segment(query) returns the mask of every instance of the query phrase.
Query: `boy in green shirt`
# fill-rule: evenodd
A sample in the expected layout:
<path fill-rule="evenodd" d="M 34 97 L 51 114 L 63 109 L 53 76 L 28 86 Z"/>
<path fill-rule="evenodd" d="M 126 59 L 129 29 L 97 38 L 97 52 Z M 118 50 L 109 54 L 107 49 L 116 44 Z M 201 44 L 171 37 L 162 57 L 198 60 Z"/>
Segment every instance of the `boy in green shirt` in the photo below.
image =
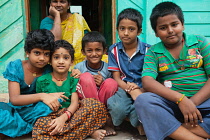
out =
<path fill-rule="evenodd" d="M 183 33 L 184 27 L 184 17 L 181 8 L 173 2 L 162 2 L 154 7 L 150 19 L 152 27 L 157 37 L 161 38 L 161 41 L 150 48 L 146 54 L 142 77 L 143 87 L 147 92 L 138 96 L 135 102 L 135 108 L 141 122 L 143 123 L 144 129 L 149 140 L 162 140 L 168 136 L 174 139 L 187 140 L 202 140 L 205 138 L 210 138 L 210 128 L 209 130 L 210 122 L 210 98 L 210 82 L 209 78 L 210 72 L 210 54 L 209 56 L 210 47 L 209 42 L 203 37 L 199 35 L 187 35 Z"/>

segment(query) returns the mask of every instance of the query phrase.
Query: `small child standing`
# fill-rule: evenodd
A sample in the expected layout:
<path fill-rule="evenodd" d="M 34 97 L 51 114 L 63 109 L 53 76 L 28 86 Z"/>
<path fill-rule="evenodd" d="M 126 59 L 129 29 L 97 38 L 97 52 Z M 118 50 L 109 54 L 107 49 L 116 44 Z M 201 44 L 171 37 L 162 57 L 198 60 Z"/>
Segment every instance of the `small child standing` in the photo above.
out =
<path fill-rule="evenodd" d="M 86 98 L 94 98 L 103 103 L 107 106 L 107 101 L 117 90 L 117 86 L 118 88 L 117 82 L 113 79 L 111 78 L 112 76 L 110 72 L 108 70 L 108 64 L 104 62 L 101 60 L 103 55 L 106 51 L 106 41 L 103 35 L 97 31 L 93 31 L 88 33 L 83 37 L 82 42 L 82 53 L 86 56 L 86 60 L 77 64 L 74 69 L 78 69 L 82 74 L 79 75 L 80 81 L 79 79 L 79 83 L 77 86 L 77 91 L 81 99 Z M 114 125 L 111 126 L 111 122 L 108 124 L 111 128 L 106 127 L 105 128 L 107 131 L 107 135 L 115 135 L 116 133 L 111 127 Z"/>
<path fill-rule="evenodd" d="M 159 37 L 161 41 L 150 48 L 146 54 L 142 77 L 143 87 L 147 92 L 138 96 L 135 102 L 136 111 L 143 124 L 146 135 L 149 140 L 163 140 L 168 136 L 173 139 L 186 140 L 203 140 L 210 137 L 210 93 L 210 67 L 209 63 L 210 57 L 209 53 L 210 51 L 210 44 L 205 37 L 198 35 L 188 35 L 182 31 L 184 31 L 184 17 L 181 8 L 173 2 L 162 2 L 155 6 L 152 11 L 150 18 L 151 25 L 157 37 Z"/>
<path fill-rule="evenodd" d="M 105 123 L 107 119 L 107 113 L 105 105 L 94 99 L 90 98 L 83 99 L 79 102 L 78 98 L 78 94 L 76 92 L 76 87 L 78 79 L 70 76 L 71 72 L 68 71 L 70 66 L 73 64 L 74 56 L 74 50 L 71 44 L 64 40 L 59 40 L 55 42 L 55 47 L 52 52 L 51 63 L 53 68 L 53 72 L 44 75 L 37 79 L 37 92 L 42 93 L 42 92 L 54 94 L 52 93 L 57 92 L 64 92 L 64 95 L 69 99 L 64 99 L 65 101 L 61 103 L 60 109 L 57 111 L 52 113 L 45 117 L 42 117 L 38 119 L 34 126 L 33 133 L 32 132 L 33 139 L 39 139 L 37 140 L 46 139 L 84 139 L 89 135 L 96 139 L 101 139 L 105 136 L 106 132 L 105 130 L 99 130 Z"/>
<path fill-rule="evenodd" d="M 137 36 L 142 32 L 142 22 L 143 18 L 140 12 L 132 8 L 128 8 L 123 10 L 118 16 L 117 23 L 117 28 L 121 42 L 116 43 L 110 46 L 108 54 L 108 70 L 112 72 L 114 78 L 117 82 L 119 87 L 117 92 L 113 96 L 108 99 L 107 104 L 114 126 L 119 126 L 123 122 L 125 118 L 129 118 L 130 122 L 131 122 L 132 126 L 137 127 L 140 131 L 140 123 L 137 116 L 133 103 L 137 96 L 143 92 L 142 88 L 141 78 L 144 60 L 145 54 L 147 49 L 150 45 L 147 44 L 140 41 Z"/>

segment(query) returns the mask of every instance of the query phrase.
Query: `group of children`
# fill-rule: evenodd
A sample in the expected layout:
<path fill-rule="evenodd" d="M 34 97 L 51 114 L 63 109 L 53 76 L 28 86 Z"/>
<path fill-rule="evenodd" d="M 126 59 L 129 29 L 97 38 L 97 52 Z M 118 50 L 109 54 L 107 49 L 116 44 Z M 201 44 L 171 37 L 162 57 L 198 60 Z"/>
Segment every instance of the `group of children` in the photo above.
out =
<path fill-rule="evenodd" d="M 123 10 L 119 15 L 117 21 L 117 29 L 121 41 L 110 46 L 108 52 L 108 64 L 100 60 L 106 51 L 105 39 L 99 32 L 93 31 L 86 34 L 82 40 L 82 53 L 86 56 L 86 60 L 77 64 L 71 72 L 68 71 L 74 60 L 74 50 L 71 44 L 64 40 L 58 40 L 54 42 L 54 36 L 50 31 L 43 29 L 36 30 L 28 33 L 24 48 L 28 59 L 22 61 L 19 59 L 9 63 L 3 75 L 9 82 L 9 89 L 10 103 L 0 103 L 0 114 L 1 118 L 6 118 L 0 120 L 0 133 L 12 137 L 17 137 L 32 132 L 33 139 L 85 139 L 88 135 L 97 140 L 101 140 L 108 135 L 116 135 L 113 125 L 118 126 L 123 122 L 125 118 L 128 118 L 133 126 L 138 128 L 142 122 L 146 135 L 149 140 L 162 140 L 168 137 L 173 139 L 190 140 L 194 139 L 199 140 L 203 140 L 210 137 L 210 123 L 209 119 L 210 113 L 209 101 L 210 82 L 208 78 L 210 73 L 209 56 L 210 46 L 206 39 L 199 35 L 188 35 L 183 33 L 184 27 L 184 18 L 181 8 L 173 2 L 162 2 L 154 7 L 150 17 L 151 25 L 157 37 L 161 38 L 161 42 L 150 47 L 150 45 L 140 41 L 137 36 L 141 34 L 142 30 L 142 15 L 137 10 L 130 8 Z"/>

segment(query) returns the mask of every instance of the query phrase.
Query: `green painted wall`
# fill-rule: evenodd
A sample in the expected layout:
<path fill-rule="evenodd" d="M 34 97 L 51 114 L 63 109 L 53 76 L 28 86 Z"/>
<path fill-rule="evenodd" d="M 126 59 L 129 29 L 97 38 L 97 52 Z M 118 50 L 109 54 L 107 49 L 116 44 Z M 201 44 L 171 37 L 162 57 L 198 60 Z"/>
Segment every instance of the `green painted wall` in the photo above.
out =
<path fill-rule="evenodd" d="M 189 34 L 189 33 L 196 34 L 201 34 L 207 37 L 210 42 L 210 31 L 209 33 L 210 25 L 210 0 L 116 0 L 116 5 L 117 5 L 116 9 L 118 14 L 124 9 L 130 7 L 134 8 L 138 10 L 142 13 L 144 19 L 143 22 L 143 32 L 140 36 L 140 39 L 143 39 L 141 40 L 150 44 L 154 44 L 160 41 L 159 38 L 155 37 L 155 34 L 150 25 L 150 21 L 149 18 L 153 7 L 157 4 L 164 1 L 171 1 L 179 5 L 182 9 L 184 14 L 185 20 L 185 32 Z M 116 37 L 118 36 L 117 34 Z"/>
<path fill-rule="evenodd" d="M 26 34 L 25 20 L 24 1 L 25 0 L 0 0 L 0 16 L 1 14 L 0 21 L 0 71 L 0 83 L 1 87 L 0 89 L 0 93 L 3 93 L 7 92 L 7 79 L 6 82 L 2 75 L 2 73 L 5 69 L 7 64 L 11 61 L 17 59 L 17 58 L 24 59 L 24 52 L 23 48 L 24 44 L 24 38 Z"/>
<path fill-rule="evenodd" d="M 210 31 L 209 33 L 210 25 L 210 0 L 149 0 L 116 0 L 116 11 L 117 15 L 124 9 L 130 7 L 134 8 L 140 11 L 144 17 L 143 24 L 143 31 L 139 38 L 143 41 L 152 44 L 159 42 L 159 39 L 155 37 L 155 35 L 150 25 L 149 19 L 151 12 L 152 8 L 157 4 L 163 1 L 172 1 L 178 4 L 182 9 L 184 13 L 185 19 L 185 32 L 189 33 L 200 34 L 205 35 L 210 41 Z M 7 64 L 11 61 L 17 59 L 24 59 L 24 48 L 23 50 L 24 43 L 24 39 L 26 35 L 26 25 L 24 5 L 24 0 L 0 0 L 0 61 L 0 93 L 8 92 L 7 87 L 7 81 L 2 77 L 2 73 L 5 69 Z M 111 9 L 109 5 L 111 5 L 111 0 L 105 1 L 104 0 L 105 9 L 103 17 L 105 22 L 103 26 L 104 28 L 103 30 L 106 34 L 109 40 L 111 36 L 108 35 L 111 34 L 111 19 L 109 19 L 111 14 Z M 40 15 L 31 15 L 36 17 L 36 21 L 32 21 L 32 28 L 35 29 L 40 25 L 37 24 L 40 19 Z M 40 0 L 31 0 L 31 2 L 35 2 L 34 5 L 39 5 Z M 31 11 L 36 11 L 40 9 L 34 7 L 35 9 L 32 7 Z M 119 41 L 118 34 L 116 34 L 116 38 L 117 38 L 116 42 Z"/>

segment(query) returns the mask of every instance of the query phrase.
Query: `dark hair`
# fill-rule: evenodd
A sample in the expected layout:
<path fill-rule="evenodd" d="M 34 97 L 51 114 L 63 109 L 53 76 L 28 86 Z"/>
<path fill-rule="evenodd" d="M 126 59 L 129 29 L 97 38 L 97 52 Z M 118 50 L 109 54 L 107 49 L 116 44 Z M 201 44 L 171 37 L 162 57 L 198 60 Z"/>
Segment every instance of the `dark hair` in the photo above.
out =
<path fill-rule="evenodd" d="M 37 48 L 44 50 L 49 50 L 51 51 L 54 46 L 54 36 L 51 31 L 44 29 L 36 29 L 38 30 L 34 30 L 28 33 L 26 38 L 25 43 L 24 49 L 26 53 L 27 52 L 30 53 L 32 49 Z"/>
<path fill-rule="evenodd" d="M 55 47 L 53 49 L 51 54 L 53 54 L 57 49 L 62 48 L 66 49 L 69 53 L 71 57 L 72 62 L 74 59 L 74 55 L 75 51 L 73 47 L 68 41 L 64 40 L 58 40 L 56 41 L 55 42 Z"/>
<path fill-rule="evenodd" d="M 169 15 L 176 15 L 183 25 L 184 23 L 184 16 L 182 11 L 180 7 L 174 3 L 172 2 L 163 2 L 158 4 L 153 8 L 150 18 L 151 25 L 153 30 L 156 32 L 157 20 L 159 17 L 163 17 Z"/>
<path fill-rule="evenodd" d="M 117 21 L 117 29 L 118 29 L 120 21 L 124 19 L 128 19 L 132 21 L 136 22 L 138 28 L 138 32 L 142 27 L 142 24 L 143 18 L 140 12 L 135 9 L 131 8 L 126 8 L 128 9 L 124 9 L 123 12 L 122 10 L 118 16 Z"/>
<path fill-rule="evenodd" d="M 71 0 L 67 0 L 68 3 L 71 4 Z M 49 0 L 50 3 L 52 0 Z"/>
<path fill-rule="evenodd" d="M 98 42 L 102 43 L 103 48 L 105 51 L 106 47 L 106 41 L 103 35 L 97 31 L 94 31 L 86 33 L 82 39 L 82 50 L 85 50 L 85 45 L 89 42 Z"/>

